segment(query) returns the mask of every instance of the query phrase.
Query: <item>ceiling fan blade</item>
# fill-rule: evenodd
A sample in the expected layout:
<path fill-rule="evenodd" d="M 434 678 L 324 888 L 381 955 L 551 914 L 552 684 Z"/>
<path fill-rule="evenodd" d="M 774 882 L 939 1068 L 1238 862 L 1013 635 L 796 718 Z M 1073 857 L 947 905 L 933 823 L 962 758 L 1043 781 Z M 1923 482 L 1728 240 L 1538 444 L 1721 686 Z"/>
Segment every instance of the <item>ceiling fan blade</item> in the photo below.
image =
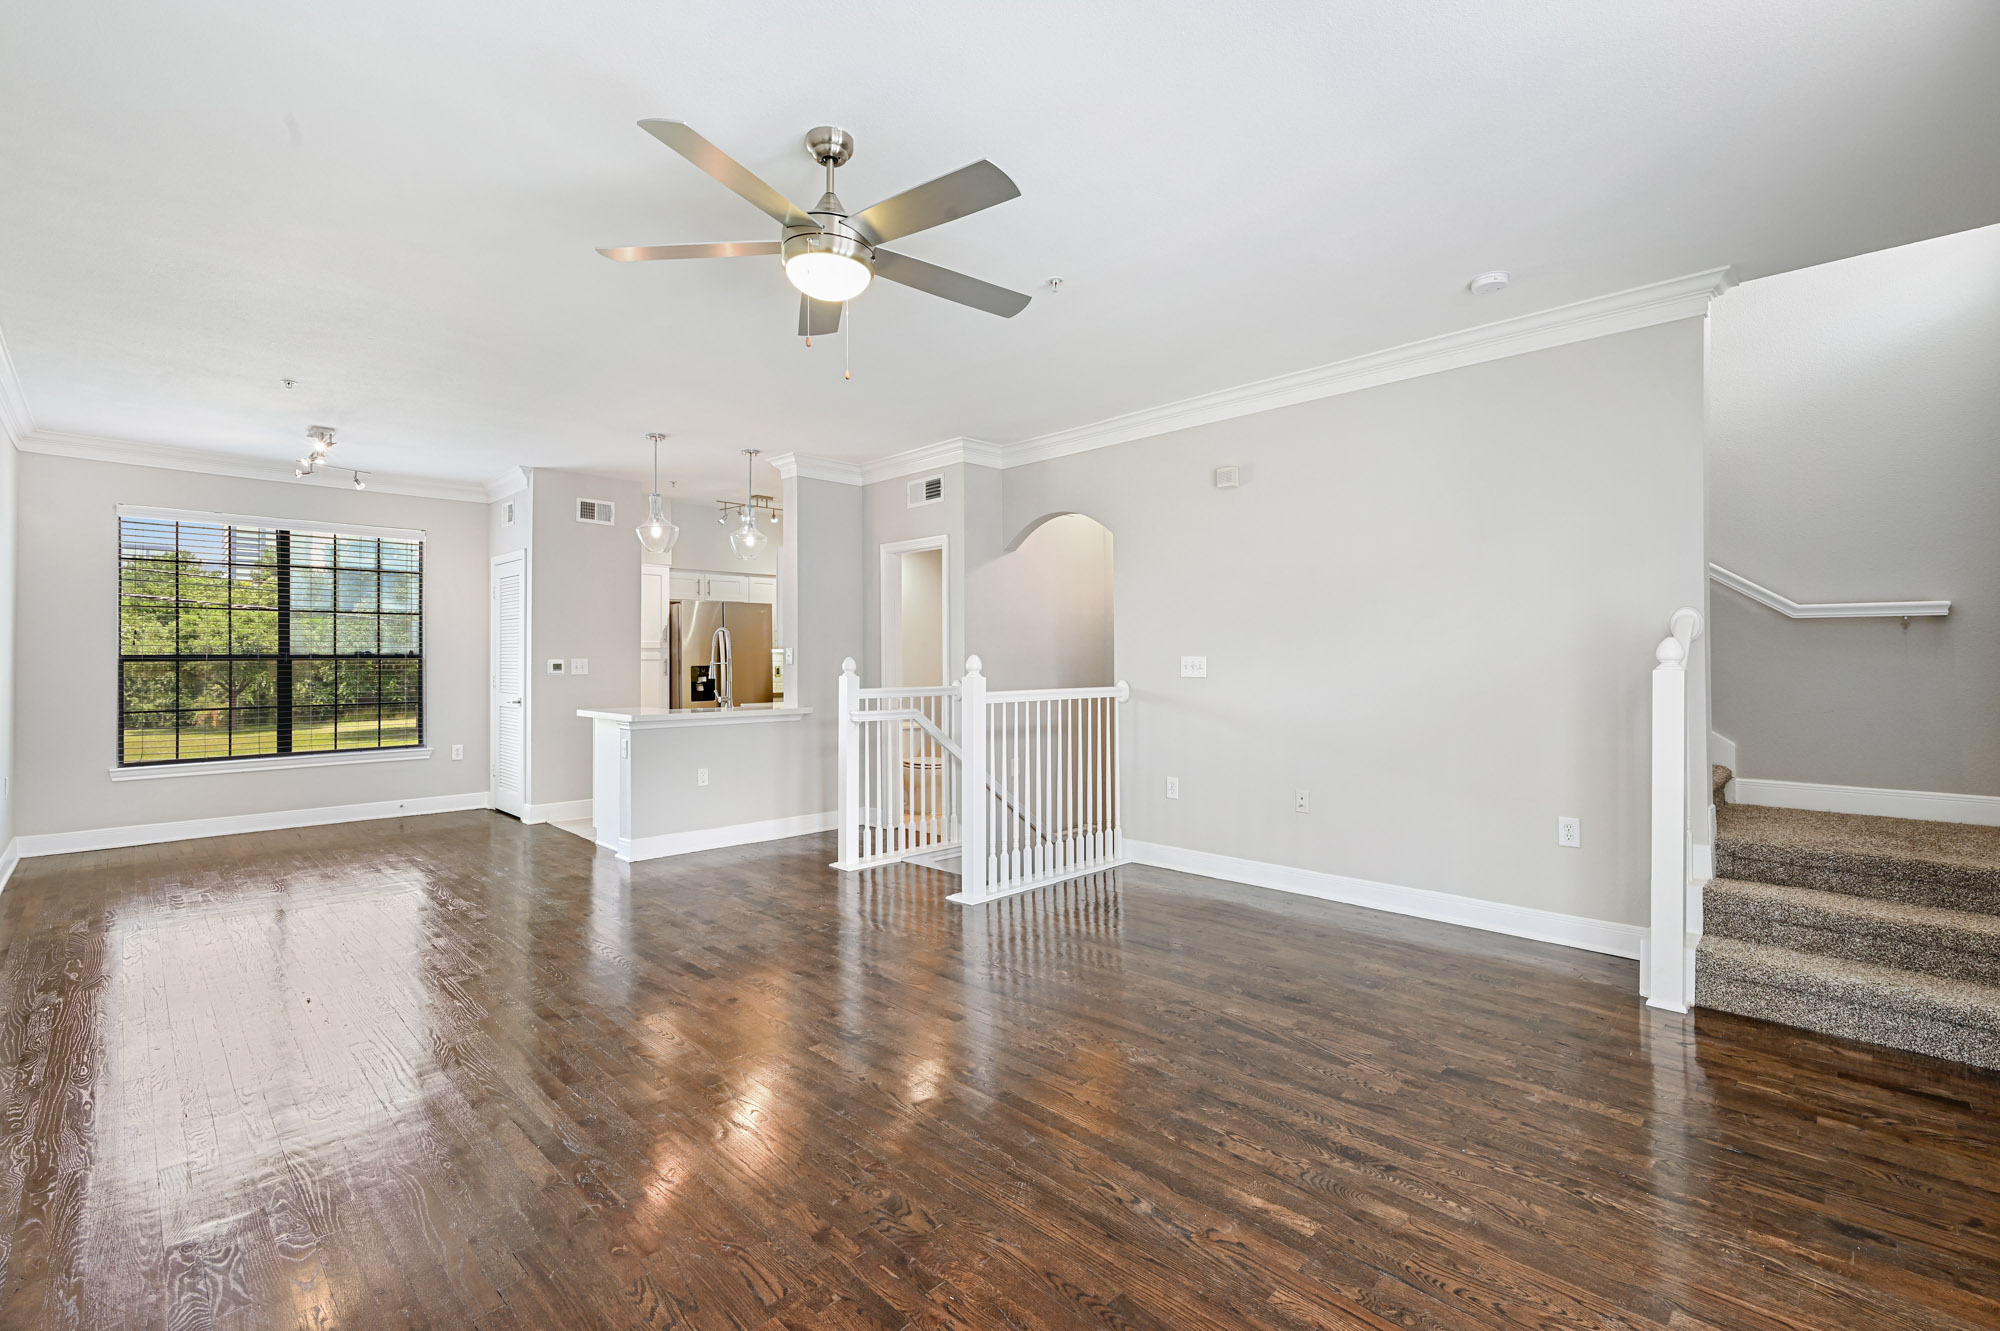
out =
<path fill-rule="evenodd" d="M 800 305 L 798 337 L 830 335 L 838 330 L 843 307 L 842 303 L 835 302 L 813 301 L 802 295 Z"/>
<path fill-rule="evenodd" d="M 739 241 L 650 246 L 599 248 L 597 252 L 610 259 L 622 262 L 699 258 L 773 256 L 781 253 L 782 243 L 777 241 Z"/>
<path fill-rule="evenodd" d="M 663 119 L 649 119 L 638 122 L 640 127 L 775 220 L 786 226 L 819 228 L 815 221 L 774 188 L 730 157 L 683 122 Z"/>
<path fill-rule="evenodd" d="M 850 224 L 873 245 L 889 242 L 1019 197 L 1021 191 L 1007 175 L 989 161 L 981 160 L 873 205 L 850 219 Z"/>
<path fill-rule="evenodd" d="M 877 249 L 874 253 L 874 270 L 876 276 L 1003 317 L 1013 317 L 1030 303 L 1031 297 L 961 273 L 893 252 Z"/>

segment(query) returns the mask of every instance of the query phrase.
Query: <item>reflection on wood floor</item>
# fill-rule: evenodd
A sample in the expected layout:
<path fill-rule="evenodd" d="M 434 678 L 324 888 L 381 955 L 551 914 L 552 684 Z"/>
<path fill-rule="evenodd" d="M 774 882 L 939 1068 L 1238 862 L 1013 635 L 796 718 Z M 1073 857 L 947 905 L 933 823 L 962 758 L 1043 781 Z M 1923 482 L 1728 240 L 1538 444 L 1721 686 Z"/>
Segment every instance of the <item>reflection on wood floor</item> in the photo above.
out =
<path fill-rule="evenodd" d="M 30 860 L 1 897 L 0 1327 L 156 1327 L 1225 1328 L 1991 1328 L 2000 1324 L 2000 1077 L 1723 1016 L 1661 1017 L 1637 1004 L 1631 963 L 1168 873 L 1127 868 L 968 911 L 943 900 L 957 880 L 925 868 L 834 874 L 829 836 L 626 866 L 567 832 L 472 812 Z"/>

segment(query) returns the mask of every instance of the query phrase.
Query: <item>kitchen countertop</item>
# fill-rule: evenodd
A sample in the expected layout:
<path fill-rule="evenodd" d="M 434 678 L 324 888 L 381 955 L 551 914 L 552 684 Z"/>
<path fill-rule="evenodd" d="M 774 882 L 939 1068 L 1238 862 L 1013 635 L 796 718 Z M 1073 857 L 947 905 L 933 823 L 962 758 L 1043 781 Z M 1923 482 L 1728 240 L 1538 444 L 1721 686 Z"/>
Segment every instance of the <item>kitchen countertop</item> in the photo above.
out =
<path fill-rule="evenodd" d="M 772 704 L 744 704 L 733 708 L 672 709 L 640 706 L 598 709 L 578 709 L 577 716 L 595 721 L 607 721 L 635 729 L 786 721 L 799 719 L 812 714 L 813 708 L 780 706 Z"/>

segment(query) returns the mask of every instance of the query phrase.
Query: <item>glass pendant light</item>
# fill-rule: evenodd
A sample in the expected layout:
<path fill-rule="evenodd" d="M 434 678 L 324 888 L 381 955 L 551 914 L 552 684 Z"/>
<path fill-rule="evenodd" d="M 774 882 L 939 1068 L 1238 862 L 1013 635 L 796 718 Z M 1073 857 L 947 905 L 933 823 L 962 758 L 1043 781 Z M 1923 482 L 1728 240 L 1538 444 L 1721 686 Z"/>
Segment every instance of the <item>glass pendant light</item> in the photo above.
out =
<path fill-rule="evenodd" d="M 658 447 L 667 435 L 653 432 L 647 436 L 653 442 L 653 491 L 648 498 L 648 516 L 636 529 L 636 535 L 643 548 L 650 553 L 661 554 L 669 552 L 677 541 L 680 529 L 667 518 L 662 497 L 658 490 Z"/>
<path fill-rule="evenodd" d="M 740 559 L 751 560 L 761 555 L 768 545 L 770 538 L 757 527 L 754 503 L 754 459 L 760 450 L 745 448 L 746 464 L 746 498 L 739 526 L 730 533 L 731 548 Z"/>

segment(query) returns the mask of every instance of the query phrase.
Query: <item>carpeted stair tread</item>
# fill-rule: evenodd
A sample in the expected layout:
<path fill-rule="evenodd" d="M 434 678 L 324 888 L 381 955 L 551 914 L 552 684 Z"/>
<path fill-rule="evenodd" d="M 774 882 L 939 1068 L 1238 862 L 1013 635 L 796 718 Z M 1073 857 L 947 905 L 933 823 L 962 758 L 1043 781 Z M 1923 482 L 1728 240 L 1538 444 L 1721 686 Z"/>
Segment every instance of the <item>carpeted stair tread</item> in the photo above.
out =
<path fill-rule="evenodd" d="M 1725 804 L 1725 788 L 1735 775 L 1730 768 L 1721 764 L 1711 764 L 1712 790 L 1712 802 L 1718 806 Z"/>
<path fill-rule="evenodd" d="M 1792 886 L 1715 879 L 1704 890 L 1704 930 L 1710 935 L 1906 970 L 1984 985 L 2000 985 L 2000 916 L 1897 902 Z"/>
<path fill-rule="evenodd" d="M 2000 988 L 1736 939 L 1706 935 L 1699 945 L 1696 996 L 1697 1005 L 1821 1032 L 2000 1070 Z"/>
<path fill-rule="evenodd" d="M 1716 872 L 1718 876 L 1745 881 L 1769 882 L 1938 907 L 2000 914 L 2000 828 L 1917 820 L 1730 804 L 1717 808 Z"/>

